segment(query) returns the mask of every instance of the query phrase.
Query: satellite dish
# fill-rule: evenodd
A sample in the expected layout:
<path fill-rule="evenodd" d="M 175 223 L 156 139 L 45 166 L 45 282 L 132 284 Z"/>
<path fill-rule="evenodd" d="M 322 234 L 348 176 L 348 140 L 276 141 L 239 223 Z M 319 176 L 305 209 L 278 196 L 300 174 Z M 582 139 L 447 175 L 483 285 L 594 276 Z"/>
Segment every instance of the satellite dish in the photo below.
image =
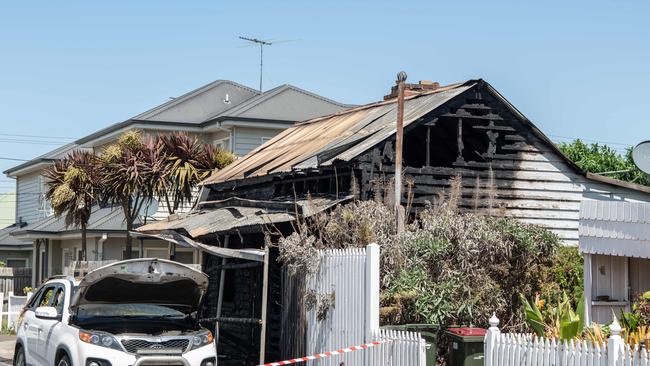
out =
<path fill-rule="evenodd" d="M 632 153 L 632 157 L 635 164 L 640 170 L 650 175 L 650 140 L 639 143 L 633 150 Z"/>

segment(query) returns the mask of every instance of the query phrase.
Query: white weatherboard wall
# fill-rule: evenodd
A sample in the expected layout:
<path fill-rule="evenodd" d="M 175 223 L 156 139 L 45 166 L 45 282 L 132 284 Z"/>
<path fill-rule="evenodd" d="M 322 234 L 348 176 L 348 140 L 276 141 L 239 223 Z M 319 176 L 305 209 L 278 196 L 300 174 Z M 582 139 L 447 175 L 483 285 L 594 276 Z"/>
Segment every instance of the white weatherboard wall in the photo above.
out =
<path fill-rule="evenodd" d="M 425 344 L 419 333 L 389 331 L 379 329 L 379 246 L 374 243 L 363 249 L 326 250 L 319 253 L 321 258 L 318 272 L 307 280 L 306 288 L 323 297 L 332 293 L 334 297 L 334 306 L 330 307 L 325 318 L 321 320 L 317 319 L 318 304 L 307 313 L 306 355 L 312 355 L 376 341 L 389 341 L 372 348 L 307 362 L 313 365 L 339 366 L 342 362 L 346 365 L 392 365 L 397 366 L 424 365 L 425 355 Z"/>
<path fill-rule="evenodd" d="M 17 178 L 16 209 L 16 222 L 21 218 L 24 222 L 31 223 L 47 217 L 47 211 L 43 199 L 43 195 L 45 192 L 44 182 L 42 177 L 40 176 L 41 172 L 37 172 L 26 174 Z"/>
<path fill-rule="evenodd" d="M 646 349 L 633 348 L 625 344 L 620 335 L 621 329 L 616 319 L 610 326 L 611 336 L 603 344 L 594 344 L 583 341 L 564 341 L 536 337 L 531 334 L 502 334 L 498 327 L 499 321 L 494 315 L 490 321 L 490 327 L 486 335 L 484 349 L 484 366 L 637 366 L 650 366 L 650 358 Z"/>
<path fill-rule="evenodd" d="M 242 156 L 258 147 L 282 131 L 282 129 L 249 128 L 245 127 L 234 127 L 233 132 L 233 153 L 238 156 Z"/>

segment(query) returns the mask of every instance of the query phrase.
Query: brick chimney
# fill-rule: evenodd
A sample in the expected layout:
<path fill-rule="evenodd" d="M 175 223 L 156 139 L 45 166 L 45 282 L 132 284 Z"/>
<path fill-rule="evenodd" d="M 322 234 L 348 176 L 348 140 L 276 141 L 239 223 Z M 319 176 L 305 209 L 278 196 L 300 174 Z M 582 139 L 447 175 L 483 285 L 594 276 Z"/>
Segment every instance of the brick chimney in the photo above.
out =
<path fill-rule="evenodd" d="M 426 80 L 421 80 L 416 84 L 405 84 L 405 97 L 406 97 L 424 92 L 435 90 L 441 87 L 438 82 L 434 82 Z M 391 88 L 390 94 L 384 96 L 384 100 L 392 99 L 397 97 L 397 84 Z"/>

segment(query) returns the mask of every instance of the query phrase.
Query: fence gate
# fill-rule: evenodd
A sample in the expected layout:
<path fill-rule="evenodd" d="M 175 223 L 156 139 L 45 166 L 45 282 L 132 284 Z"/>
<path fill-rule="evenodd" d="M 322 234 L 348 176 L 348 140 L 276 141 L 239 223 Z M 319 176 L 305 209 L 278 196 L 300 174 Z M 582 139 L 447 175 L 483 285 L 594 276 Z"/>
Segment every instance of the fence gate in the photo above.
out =
<path fill-rule="evenodd" d="M 303 284 L 299 279 L 288 280 L 285 272 L 283 283 L 285 290 L 285 300 L 289 297 L 299 301 L 284 301 L 287 305 L 283 319 L 290 319 L 293 315 L 298 314 L 298 329 L 302 325 L 301 331 L 297 334 L 287 331 L 282 343 L 298 344 L 299 346 L 284 352 L 289 358 L 317 354 L 375 341 L 382 341 L 380 345 L 364 350 L 308 361 L 307 364 L 322 366 L 357 365 L 369 365 L 419 366 L 425 363 L 425 344 L 419 333 L 379 330 L 379 312 L 380 272 L 379 266 L 380 250 L 378 245 L 372 244 L 364 248 L 319 251 L 320 264 L 317 272 L 305 279 Z"/>

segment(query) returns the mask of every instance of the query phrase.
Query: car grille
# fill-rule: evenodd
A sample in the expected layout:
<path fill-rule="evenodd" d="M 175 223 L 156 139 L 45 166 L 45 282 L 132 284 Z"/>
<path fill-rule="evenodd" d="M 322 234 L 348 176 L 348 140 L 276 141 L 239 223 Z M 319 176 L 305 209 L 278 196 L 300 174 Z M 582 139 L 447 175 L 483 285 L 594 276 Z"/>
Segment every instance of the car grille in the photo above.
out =
<path fill-rule="evenodd" d="M 138 353 L 139 350 L 146 351 L 170 351 L 175 353 L 180 351 L 182 352 L 186 350 L 189 344 L 189 339 L 174 339 L 158 342 L 139 339 L 127 339 L 120 341 L 128 353 Z"/>

